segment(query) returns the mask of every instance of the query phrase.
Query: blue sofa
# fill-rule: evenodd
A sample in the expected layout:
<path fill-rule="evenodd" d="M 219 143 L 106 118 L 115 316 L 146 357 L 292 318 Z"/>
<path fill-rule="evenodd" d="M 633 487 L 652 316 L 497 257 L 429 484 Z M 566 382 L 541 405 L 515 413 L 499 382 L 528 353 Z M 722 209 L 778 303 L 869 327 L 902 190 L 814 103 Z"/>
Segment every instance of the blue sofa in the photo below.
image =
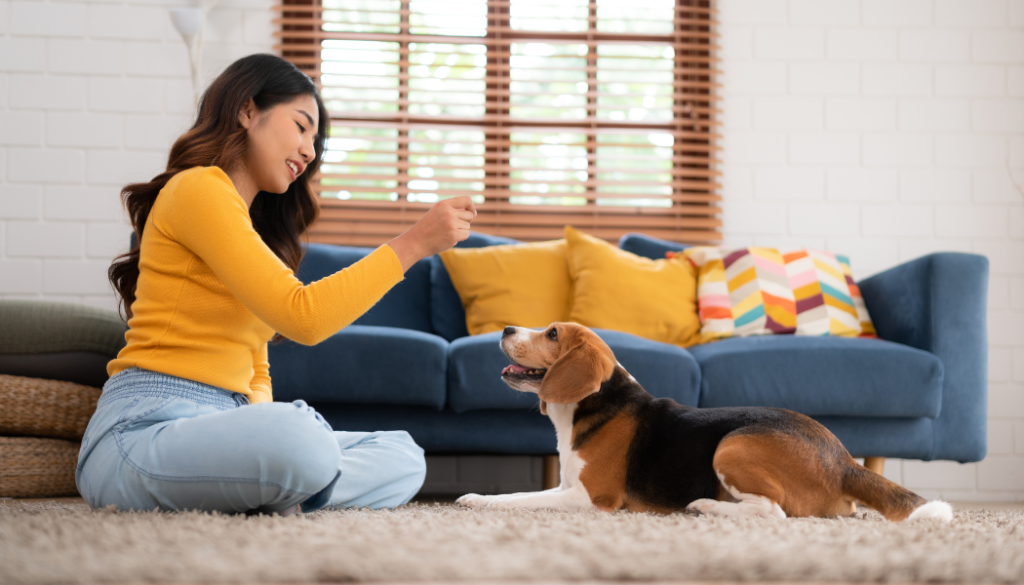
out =
<path fill-rule="evenodd" d="M 860 282 L 861 291 L 881 339 L 779 336 L 736 338 L 684 349 L 616 331 L 596 329 L 623 365 L 651 394 L 694 406 L 770 406 L 787 408 L 812 416 L 834 432 L 854 456 L 977 461 L 986 455 L 986 298 L 988 263 L 984 256 L 940 252 L 911 261 Z M 500 332 L 469 337 L 462 304 L 439 257 L 420 260 L 399 284 L 358 321 L 315 347 L 286 341 L 269 346 L 275 400 L 303 399 L 316 408 L 336 429 L 358 431 L 406 429 L 428 453 L 552 454 L 557 451 L 553 426 L 539 411 L 536 397 L 509 389 L 499 375 L 508 362 L 498 347 Z M 315 281 L 359 260 L 372 249 L 311 244 L 297 274 L 304 283 Z M 620 248 L 650 258 L 663 258 L 667 250 L 680 250 L 686 246 L 631 233 L 620 240 Z M 476 247 L 515 242 L 475 233 L 461 247 Z"/>

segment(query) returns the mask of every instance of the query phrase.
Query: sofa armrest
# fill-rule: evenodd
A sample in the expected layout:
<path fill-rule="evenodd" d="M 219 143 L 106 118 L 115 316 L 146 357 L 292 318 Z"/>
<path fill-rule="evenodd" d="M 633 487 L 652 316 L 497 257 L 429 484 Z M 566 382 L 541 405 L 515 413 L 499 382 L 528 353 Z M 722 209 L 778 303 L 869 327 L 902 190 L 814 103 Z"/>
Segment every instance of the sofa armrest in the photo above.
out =
<path fill-rule="evenodd" d="M 987 382 L 987 338 L 986 311 L 989 262 L 984 256 L 960 253 L 935 253 L 910 261 L 868 278 L 858 284 L 879 337 L 933 353 L 943 361 L 944 379 L 941 412 L 933 424 L 934 435 L 931 459 L 945 459 L 963 462 L 982 460 L 986 453 Z"/>

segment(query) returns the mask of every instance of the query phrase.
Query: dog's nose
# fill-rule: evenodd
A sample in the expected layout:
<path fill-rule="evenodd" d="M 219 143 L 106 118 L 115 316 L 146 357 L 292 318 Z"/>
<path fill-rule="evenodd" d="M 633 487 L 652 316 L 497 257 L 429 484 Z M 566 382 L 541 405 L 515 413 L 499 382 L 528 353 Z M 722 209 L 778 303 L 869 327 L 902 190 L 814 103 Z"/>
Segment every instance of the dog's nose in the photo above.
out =
<path fill-rule="evenodd" d="M 511 326 L 506 326 L 503 331 L 503 337 L 507 336 L 512 335 L 515 333 L 515 327 Z"/>

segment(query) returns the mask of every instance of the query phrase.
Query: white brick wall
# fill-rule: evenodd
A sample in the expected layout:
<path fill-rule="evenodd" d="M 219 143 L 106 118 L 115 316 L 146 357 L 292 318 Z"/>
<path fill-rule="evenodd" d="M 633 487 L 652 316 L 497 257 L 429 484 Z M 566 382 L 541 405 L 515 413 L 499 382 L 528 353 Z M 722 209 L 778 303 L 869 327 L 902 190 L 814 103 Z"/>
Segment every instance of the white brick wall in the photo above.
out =
<path fill-rule="evenodd" d="M 933 251 L 967 251 L 986 255 L 991 263 L 989 306 L 989 456 L 981 463 L 965 465 L 950 462 L 888 461 L 886 475 L 925 495 L 959 500 L 1024 501 L 1024 191 L 1024 26 L 1024 0 L 720 0 L 724 114 L 724 227 L 727 245 L 815 245 L 850 255 L 858 279 Z"/>
<path fill-rule="evenodd" d="M 129 182 L 149 179 L 163 169 L 170 144 L 191 124 L 192 97 L 186 48 L 171 22 L 168 9 L 195 3 L 164 0 L 86 0 L 82 1 L 0 0 L 0 298 L 40 298 L 81 303 L 112 309 L 117 305 L 105 273 L 113 257 L 127 249 L 131 228 L 121 209 L 119 189 Z M 209 16 L 204 49 L 204 75 L 208 82 L 234 59 L 254 52 L 272 52 L 273 0 L 221 0 Z"/>

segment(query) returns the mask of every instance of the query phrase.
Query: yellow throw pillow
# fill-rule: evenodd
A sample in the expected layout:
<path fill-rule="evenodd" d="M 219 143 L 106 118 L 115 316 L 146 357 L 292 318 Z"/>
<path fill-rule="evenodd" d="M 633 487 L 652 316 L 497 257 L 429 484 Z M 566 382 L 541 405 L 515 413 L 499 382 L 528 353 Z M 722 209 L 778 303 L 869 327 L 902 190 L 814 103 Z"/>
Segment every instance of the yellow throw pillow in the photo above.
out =
<path fill-rule="evenodd" d="M 501 245 L 478 248 L 453 248 L 439 255 L 465 308 L 468 332 L 472 335 L 498 331 L 509 325 L 540 329 L 553 322 L 566 320 L 571 286 L 566 259 L 566 241 L 562 240 L 522 244 Z"/>
<path fill-rule="evenodd" d="M 620 249 L 566 225 L 565 232 L 568 248 L 569 272 L 573 282 L 572 297 L 568 320 L 587 326 L 628 332 L 648 339 L 687 347 L 700 341 L 700 326 L 696 298 L 696 276 L 692 265 L 681 256 L 671 259 L 651 260 Z"/>

